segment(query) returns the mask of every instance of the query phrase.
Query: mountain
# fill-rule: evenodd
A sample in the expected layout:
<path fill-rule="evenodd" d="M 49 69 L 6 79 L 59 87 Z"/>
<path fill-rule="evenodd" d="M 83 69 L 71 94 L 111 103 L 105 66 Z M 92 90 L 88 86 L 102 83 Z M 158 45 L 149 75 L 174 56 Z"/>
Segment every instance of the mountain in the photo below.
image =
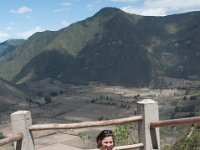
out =
<path fill-rule="evenodd" d="M 93 16 L 82 21 L 80 21 L 58 31 L 47 31 L 34 34 L 12 52 L 4 55 L 0 60 L 0 77 L 18 83 L 29 82 L 49 77 L 58 79 L 65 82 L 80 84 L 86 84 L 92 81 L 114 85 L 135 86 L 139 87 L 148 86 L 151 81 L 157 79 L 158 75 L 182 78 L 193 78 L 198 79 L 200 76 L 200 49 L 199 45 L 200 35 L 200 12 L 193 12 L 162 17 L 144 16 L 129 14 L 117 8 L 103 8 Z"/>
<path fill-rule="evenodd" d="M 14 108 L 14 106 L 16 106 L 15 108 L 24 108 L 25 104 L 25 102 L 26 94 L 13 84 L 5 80 L 1 79 L 0 80 L 0 92 L 1 90 L 0 95 L 0 112 L 4 111 L 13 110 Z"/>
<path fill-rule="evenodd" d="M 4 55 L 9 52 L 10 52 L 16 48 L 18 46 L 22 45 L 25 40 L 21 39 L 12 39 L 10 40 L 5 41 L 1 43 L 0 44 L 0 57 Z"/>

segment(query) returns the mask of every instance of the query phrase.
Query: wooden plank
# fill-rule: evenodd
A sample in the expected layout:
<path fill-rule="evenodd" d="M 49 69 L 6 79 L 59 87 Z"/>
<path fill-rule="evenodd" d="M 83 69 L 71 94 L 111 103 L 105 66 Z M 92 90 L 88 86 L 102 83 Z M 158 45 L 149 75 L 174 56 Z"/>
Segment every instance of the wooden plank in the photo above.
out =
<path fill-rule="evenodd" d="M 140 143 L 132 145 L 119 146 L 113 149 L 116 150 L 128 150 L 136 148 L 140 148 L 144 146 L 143 143 Z"/>
<path fill-rule="evenodd" d="M 141 115 L 139 116 L 130 117 L 119 119 L 108 120 L 102 121 L 90 121 L 78 123 L 64 124 L 50 124 L 34 125 L 30 126 L 29 129 L 31 131 L 49 130 L 62 129 L 73 129 L 84 128 L 91 127 L 108 126 L 113 125 L 126 124 L 128 123 L 141 121 L 143 120 L 143 116 Z"/>
<path fill-rule="evenodd" d="M 0 146 L 4 146 L 4 145 L 18 141 L 21 141 L 23 137 L 23 134 L 21 133 L 18 134 L 9 138 L 4 139 L 0 140 Z"/>
<path fill-rule="evenodd" d="M 113 149 L 116 150 L 131 150 L 136 148 L 140 148 L 144 147 L 144 144 L 142 143 L 136 143 L 138 144 L 129 145 L 121 146 L 117 146 Z M 98 149 L 89 149 L 92 150 L 100 150 Z"/>
<path fill-rule="evenodd" d="M 84 150 L 80 148 L 73 147 L 66 145 L 58 143 L 56 144 L 54 144 L 46 147 L 40 148 L 38 149 L 41 150 Z"/>
<path fill-rule="evenodd" d="M 191 117 L 189 118 L 182 118 L 178 119 L 166 120 L 154 122 L 153 121 L 150 125 L 151 128 L 163 127 L 168 126 L 172 126 L 185 125 L 196 124 L 200 124 L 200 117 Z"/>

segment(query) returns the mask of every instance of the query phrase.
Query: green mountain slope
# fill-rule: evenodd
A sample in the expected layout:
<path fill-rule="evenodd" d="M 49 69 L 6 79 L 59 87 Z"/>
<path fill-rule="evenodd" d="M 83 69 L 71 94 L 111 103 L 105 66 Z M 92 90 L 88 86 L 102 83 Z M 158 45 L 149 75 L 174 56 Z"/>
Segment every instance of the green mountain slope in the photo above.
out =
<path fill-rule="evenodd" d="M 73 24 L 66 28 L 54 32 L 48 31 L 37 33 L 32 36 L 14 51 L 1 57 L 0 62 L 0 77 L 20 83 L 28 81 L 32 81 L 48 77 L 56 78 L 66 82 L 80 84 L 87 83 L 91 81 L 107 83 L 107 84 L 131 86 L 147 86 L 155 76 L 162 75 L 185 78 L 199 78 L 200 66 L 200 49 L 199 45 L 200 19 L 200 12 L 195 12 L 161 17 L 141 16 L 126 13 L 119 9 L 115 8 L 104 8 L 93 16 L 84 20 Z"/>
<path fill-rule="evenodd" d="M 121 12 L 122 13 L 117 13 L 108 20 L 102 25 L 103 30 L 101 35 L 97 35 L 94 39 L 83 48 L 76 59 L 63 74 L 63 79 L 69 82 L 82 83 L 90 81 L 97 81 L 112 84 L 130 85 L 141 86 L 148 84 L 150 80 L 151 73 L 151 66 L 144 49 L 140 45 L 137 40 L 137 35 L 134 31 L 134 27 L 131 20 L 125 16 L 125 13 Z M 69 78 L 65 78 L 66 75 Z"/>
<path fill-rule="evenodd" d="M 53 39 L 56 37 L 57 33 L 58 32 L 53 32 L 47 31 L 45 32 L 37 33 L 32 36 L 27 40 L 20 46 L 15 49 L 15 51 L 12 51 L 12 52 L 5 55 L 0 61 L 0 76 L 5 79 L 10 80 L 11 80 L 19 73 L 23 66 L 27 63 L 35 56 L 41 53 L 52 40 Z"/>

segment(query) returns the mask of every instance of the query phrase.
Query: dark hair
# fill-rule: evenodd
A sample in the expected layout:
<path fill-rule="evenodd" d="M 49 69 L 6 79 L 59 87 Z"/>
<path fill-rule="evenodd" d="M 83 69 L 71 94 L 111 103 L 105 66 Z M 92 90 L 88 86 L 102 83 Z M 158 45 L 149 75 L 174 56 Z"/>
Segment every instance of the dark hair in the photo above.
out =
<path fill-rule="evenodd" d="M 102 140 L 106 137 L 112 136 L 114 145 L 115 145 L 113 132 L 110 130 L 104 130 L 100 132 L 96 138 L 97 146 L 97 148 L 100 148 L 102 145 Z"/>

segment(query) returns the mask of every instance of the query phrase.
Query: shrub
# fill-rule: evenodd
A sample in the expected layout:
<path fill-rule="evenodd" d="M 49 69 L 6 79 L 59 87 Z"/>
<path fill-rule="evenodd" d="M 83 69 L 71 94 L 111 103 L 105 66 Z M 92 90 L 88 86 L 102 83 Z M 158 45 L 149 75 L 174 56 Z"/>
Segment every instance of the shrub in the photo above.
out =
<path fill-rule="evenodd" d="M 130 125 L 119 125 L 115 128 L 114 133 L 115 141 L 117 145 L 126 145 L 133 144 L 137 143 L 136 139 L 133 137 L 133 133 L 134 127 Z"/>
<path fill-rule="evenodd" d="M 1 131 L 0 133 L 0 139 L 4 139 L 5 137 L 5 136 Z"/>
<path fill-rule="evenodd" d="M 200 134 L 200 128 L 199 130 L 198 126 L 196 126 L 190 137 L 188 137 L 189 134 L 191 130 L 189 130 L 185 132 L 180 136 L 172 147 L 172 150 L 196 150 L 200 148 L 200 142 L 199 144 Z"/>

